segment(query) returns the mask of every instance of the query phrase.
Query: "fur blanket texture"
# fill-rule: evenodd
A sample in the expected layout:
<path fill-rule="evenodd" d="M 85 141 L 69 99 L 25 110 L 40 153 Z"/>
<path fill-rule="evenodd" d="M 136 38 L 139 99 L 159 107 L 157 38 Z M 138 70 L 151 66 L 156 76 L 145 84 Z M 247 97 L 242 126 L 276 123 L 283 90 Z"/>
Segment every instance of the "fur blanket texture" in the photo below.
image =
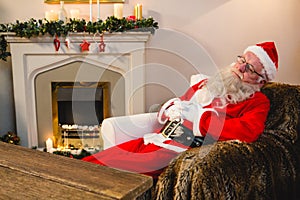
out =
<path fill-rule="evenodd" d="M 181 154 L 173 160 L 160 176 L 158 181 L 151 189 L 138 199 L 177 200 L 202 200 L 242 199 L 240 200 L 253 199 L 266 199 L 270 200 L 283 199 L 300 199 L 300 180 L 299 176 L 300 164 L 300 146 L 298 136 L 300 128 L 299 124 L 300 104 L 300 86 L 278 83 L 268 83 L 261 91 L 270 98 L 271 106 L 264 132 L 256 142 L 250 143 L 245 143 L 237 141 L 231 141 L 215 142 L 196 148 L 191 149 Z"/>

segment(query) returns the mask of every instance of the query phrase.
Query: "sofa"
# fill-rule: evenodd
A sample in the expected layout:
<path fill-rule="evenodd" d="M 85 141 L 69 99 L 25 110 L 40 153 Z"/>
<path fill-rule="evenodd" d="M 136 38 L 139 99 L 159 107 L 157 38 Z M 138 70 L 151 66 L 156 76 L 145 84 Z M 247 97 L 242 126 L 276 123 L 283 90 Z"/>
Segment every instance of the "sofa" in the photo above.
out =
<path fill-rule="evenodd" d="M 282 83 L 271 82 L 266 84 L 261 90 L 270 100 L 271 106 L 266 123 L 265 130 L 258 140 L 252 143 L 246 143 L 238 141 L 222 141 L 214 142 L 183 152 L 171 161 L 152 188 L 137 199 L 158 199 L 162 200 L 173 199 L 183 200 L 188 199 L 243 199 L 300 199 L 300 143 L 298 137 L 300 129 L 299 117 L 300 111 L 300 86 Z M 133 139 L 141 137 L 146 133 L 152 132 L 162 127 L 156 120 L 156 113 L 145 113 L 130 116 L 114 117 L 105 119 L 102 124 L 102 132 L 104 144 L 104 149 L 117 144 Z"/>

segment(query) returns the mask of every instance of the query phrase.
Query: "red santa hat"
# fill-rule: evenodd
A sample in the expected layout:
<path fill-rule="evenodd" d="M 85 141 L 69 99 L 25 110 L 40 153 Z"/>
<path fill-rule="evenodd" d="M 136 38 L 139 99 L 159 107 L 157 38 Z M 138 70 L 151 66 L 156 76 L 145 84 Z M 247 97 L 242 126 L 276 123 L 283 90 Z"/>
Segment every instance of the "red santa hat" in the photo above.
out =
<path fill-rule="evenodd" d="M 253 53 L 257 56 L 264 67 L 265 68 L 268 81 L 273 80 L 275 77 L 276 73 L 278 69 L 278 56 L 276 48 L 274 42 L 264 42 L 251 46 L 247 47 L 244 52 L 244 53 L 248 52 L 252 52 Z"/>

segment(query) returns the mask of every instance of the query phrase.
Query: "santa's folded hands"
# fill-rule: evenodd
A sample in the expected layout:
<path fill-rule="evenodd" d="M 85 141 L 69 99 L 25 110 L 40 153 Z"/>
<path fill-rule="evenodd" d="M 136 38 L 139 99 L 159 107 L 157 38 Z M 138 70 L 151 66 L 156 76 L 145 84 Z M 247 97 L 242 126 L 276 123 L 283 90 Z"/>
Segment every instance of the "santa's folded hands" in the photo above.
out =
<path fill-rule="evenodd" d="M 173 121 L 175 120 L 180 121 L 187 120 L 193 123 L 193 129 L 194 135 L 198 136 L 202 136 L 199 129 L 199 125 L 202 114 L 207 111 L 211 111 L 217 113 L 214 109 L 208 108 L 203 108 L 199 102 L 195 101 L 195 98 L 193 98 L 189 101 L 185 101 L 178 98 L 173 98 L 166 102 L 162 107 L 158 114 L 158 120 L 161 124 L 165 124 L 168 121 Z"/>

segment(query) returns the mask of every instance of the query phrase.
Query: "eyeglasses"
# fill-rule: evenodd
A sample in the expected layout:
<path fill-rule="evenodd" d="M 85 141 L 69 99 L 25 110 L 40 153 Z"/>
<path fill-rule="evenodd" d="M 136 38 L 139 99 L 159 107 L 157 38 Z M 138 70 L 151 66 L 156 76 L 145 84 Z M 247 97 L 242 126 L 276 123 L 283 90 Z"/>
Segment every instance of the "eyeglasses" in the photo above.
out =
<path fill-rule="evenodd" d="M 249 72 L 249 71 L 253 74 L 255 74 L 264 79 L 266 78 L 261 74 L 254 70 L 254 69 L 253 65 L 250 64 L 246 62 L 245 58 L 242 56 L 237 56 L 237 62 L 240 64 L 246 64 L 244 71 L 241 71 L 242 73 Z"/>

